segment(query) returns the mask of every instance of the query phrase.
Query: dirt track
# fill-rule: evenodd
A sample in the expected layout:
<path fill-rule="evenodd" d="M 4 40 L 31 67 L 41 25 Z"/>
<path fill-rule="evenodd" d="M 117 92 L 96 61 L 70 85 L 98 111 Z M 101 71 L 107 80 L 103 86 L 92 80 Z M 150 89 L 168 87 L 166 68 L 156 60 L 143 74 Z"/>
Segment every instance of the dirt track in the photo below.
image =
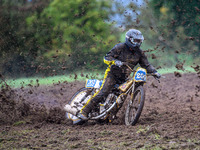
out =
<path fill-rule="evenodd" d="M 0 106 L 1 111 L 0 114 L 0 149 L 20 149 L 24 148 L 31 149 L 167 149 L 200 149 L 200 78 L 195 74 L 185 74 L 180 77 L 176 74 L 176 78 L 174 74 L 168 74 L 165 79 L 161 79 L 161 83 L 159 83 L 151 77 L 148 78 L 148 82 L 145 86 L 146 92 L 146 99 L 143 111 L 139 121 L 135 126 L 125 126 L 123 123 L 123 117 L 122 113 L 117 114 L 119 118 L 112 123 L 106 124 L 99 124 L 90 121 L 86 124 L 79 126 L 74 126 L 70 124 L 70 121 L 66 120 L 64 116 L 65 113 L 62 109 L 63 106 L 72 95 L 76 91 L 85 84 L 81 82 L 60 84 L 49 87 L 34 87 L 18 89 L 13 91 L 9 89 L 1 91 L 0 96 L 1 105 Z"/>

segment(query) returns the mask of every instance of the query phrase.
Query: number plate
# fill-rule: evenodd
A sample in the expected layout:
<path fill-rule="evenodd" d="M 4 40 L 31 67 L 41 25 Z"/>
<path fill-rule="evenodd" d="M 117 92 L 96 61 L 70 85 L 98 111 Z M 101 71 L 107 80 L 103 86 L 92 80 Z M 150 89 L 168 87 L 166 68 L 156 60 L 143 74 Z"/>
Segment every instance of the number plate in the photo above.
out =
<path fill-rule="evenodd" d="M 102 84 L 102 81 L 95 79 L 88 79 L 87 81 L 86 79 L 86 83 L 85 87 L 88 88 L 100 88 Z"/>
<path fill-rule="evenodd" d="M 147 75 L 146 69 L 142 68 L 139 67 L 136 71 L 133 78 L 135 82 L 146 82 L 146 73 Z"/>

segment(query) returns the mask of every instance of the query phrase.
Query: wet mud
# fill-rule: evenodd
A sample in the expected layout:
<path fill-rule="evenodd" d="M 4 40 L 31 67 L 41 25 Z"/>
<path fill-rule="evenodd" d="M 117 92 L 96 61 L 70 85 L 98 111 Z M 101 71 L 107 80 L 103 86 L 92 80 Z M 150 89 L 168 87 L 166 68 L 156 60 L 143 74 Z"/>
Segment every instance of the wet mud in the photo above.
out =
<path fill-rule="evenodd" d="M 27 88 L 12 89 L 6 86 L 1 88 L 0 95 L 0 149 L 20 149 L 24 148 L 29 149 L 167 149 L 200 149 L 200 81 L 199 74 L 194 73 L 186 74 L 181 74 L 177 72 L 173 74 L 166 74 L 166 78 L 162 78 L 159 84 L 153 77 L 149 77 L 145 86 L 146 95 L 144 108 L 138 123 L 134 126 L 124 126 L 124 111 L 127 105 L 124 105 L 117 115 L 117 119 L 110 123 L 102 123 L 100 124 L 93 121 L 90 121 L 82 125 L 72 125 L 70 121 L 65 118 L 65 114 L 63 107 L 70 99 L 71 96 L 79 89 L 84 86 L 84 82 L 65 83 L 55 84 L 52 86 L 30 86 Z"/>

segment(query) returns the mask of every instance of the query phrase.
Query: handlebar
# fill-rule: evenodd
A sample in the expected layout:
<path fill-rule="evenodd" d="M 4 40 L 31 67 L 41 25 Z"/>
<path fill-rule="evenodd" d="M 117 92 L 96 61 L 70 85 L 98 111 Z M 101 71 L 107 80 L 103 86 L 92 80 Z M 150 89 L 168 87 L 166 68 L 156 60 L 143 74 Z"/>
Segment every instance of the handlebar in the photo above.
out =
<path fill-rule="evenodd" d="M 132 69 L 128 64 L 124 63 L 122 64 L 126 66 L 133 72 L 136 71 Z"/>
<path fill-rule="evenodd" d="M 160 82 L 159 78 L 156 78 L 154 73 L 148 73 L 147 76 L 153 76 L 160 84 Z M 123 65 L 127 66 L 127 68 L 133 72 L 136 70 L 134 70 L 125 62 L 123 62 Z M 166 77 L 161 75 L 160 79 L 161 78 L 165 78 Z"/>

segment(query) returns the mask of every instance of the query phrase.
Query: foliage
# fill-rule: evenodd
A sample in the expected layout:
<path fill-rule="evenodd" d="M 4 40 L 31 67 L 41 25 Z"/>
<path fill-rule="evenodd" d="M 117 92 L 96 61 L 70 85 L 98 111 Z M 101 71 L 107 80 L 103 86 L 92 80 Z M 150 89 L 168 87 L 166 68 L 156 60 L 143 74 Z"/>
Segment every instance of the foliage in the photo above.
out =
<path fill-rule="evenodd" d="M 48 60 L 50 61 L 51 67 L 55 69 L 57 72 L 63 68 L 65 69 L 72 70 L 76 68 L 80 69 L 80 67 L 88 69 L 97 68 L 102 68 L 103 62 L 102 64 L 103 57 L 107 52 L 117 41 L 117 35 L 111 27 L 113 27 L 106 22 L 107 21 L 111 5 L 110 2 L 103 0 L 99 1 L 99 0 L 53 0 L 50 4 L 41 14 L 36 14 L 28 18 L 27 21 L 30 27 L 36 29 L 35 37 L 38 41 L 40 48 L 37 55 L 43 56 L 43 59 L 48 63 L 44 63 L 42 67 L 46 67 L 49 66 Z M 59 63 L 60 67 L 57 67 Z"/>
<path fill-rule="evenodd" d="M 26 1 L 22 0 L 14 1 L 1 0 L 0 3 L 0 70 L 1 74 L 8 76 L 21 76 L 26 74 L 30 76 L 33 72 L 31 71 L 35 68 L 31 67 L 31 62 L 34 61 L 34 56 L 36 49 L 37 51 L 36 45 L 34 45 L 34 40 L 36 39 L 32 39 L 33 32 L 27 30 L 26 21 L 25 23 L 25 18 L 30 15 L 34 12 L 39 12 L 47 5 L 48 1 L 48 0 L 40 2 L 39 0 L 34 0 L 31 2 Z"/>
<path fill-rule="evenodd" d="M 21 0 L 15 1 L 10 1 L 2 0 L 0 3 L 0 27 L 0 71 L 2 75 L 14 77 L 27 76 L 33 76 L 36 74 L 49 76 L 52 75 L 66 73 L 66 70 L 71 71 L 76 68 L 79 69 L 83 68 L 84 69 L 99 69 L 103 67 L 103 57 L 116 43 L 118 38 L 117 29 L 112 27 L 112 25 L 108 23 L 108 17 L 111 10 L 111 2 L 103 0 L 55 0 L 51 1 L 47 0 L 43 1 L 36 0 L 28 1 Z"/>
<path fill-rule="evenodd" d="M 125 30 L 132 28 L 137 28 L 144 34 L 145 40 L 142 46 L 148 56 L 149 60 L 155 65 L 167 66 L 168 67 L 175 66 L 176 63 L 187 63 L 190 65 L 193 63 L 199 64 L 200 46 L 199 41 L 200 19 L 199 10 L 200 2 L 197 0 L 176 0 L 178 1 L 152 0 L 146 1 L 145 5 L 139 6 L 132 2 L 125 7 L 121 7 L 120 0 L 117 4 L 112 1 L 100 0 L 46 0 L 42 1 L 38 0 L 20 0 L 14 1 L 0 0 L 0 75 L 12 77 L 35 76 L 36 74 L 48 76 L 66 73 L 77 70 L 82 70 L 87 69 L 91 71 L 104 68 L 105 67 L 102 61 L 105 54 L 120 40 L 124 42 L 125 37 L 124 33 L 122 38 L 119 37 L 119 31 L 122 26 L 116 27 L 115 21 L 108 23 L 112 20 L 110 16 L 116 15 L 121 18 L 120 22 L 125 26 Z"/>
<path fill-rule="evenodd" d="M 161 35 L 162 43 L 165 38 L 166 41 L 164 41 L 167 45 L 171 45 L 175 47 L 176 48 L 181 48 L 181 51 L 186 52 L 187 50 L 192 48 L 192 50 L 196 49 L 196 50 L 200 48 L 199 41 L 199 37 L 200 25 L 199 27 L 200 19 L 200 15 L 199 13 L 200 9 L 197 7 L 200 6 L 200 2 L 196 0 L 188 0 L 166 1 L 162 0 L 156 1 L 158 0 L 152 0 L 149 5 L 153 8 L 153 12 L 157 19 L 158 20 L 160 20 L 160 24 L 157 25 L 157 26 L 162 34 Z"/>
<path fill-rule="evenodd" d="M 145 40 L 142 47 L 146 49 L 147 55 L 154 57 L 152 60 L 153 64 L 158 64 L 169 67 L 178 63 L 182 62 L 191 65 L 191 61 L 198 63 L 198 57 L 200 53 L 199 36 L 200 27 L 199 26 L 200 18 L 198 5 L 199 7 L 200 2 L 195 0 L 179 0 L 175 1 L 155 0 L 147 1 L 145 6 L 138 7 L 133 3 L 130 4 L 129 7 L 134 13 L 135 11 L 135 16 L 130 16 L 126 18 L 126 22 L 130 23 L 125 27 L 130 28 L 136 28 L 142 31 L 143 35 L 144 33 Z M 133 20 L 129 18 L 137 18 Z"/>

